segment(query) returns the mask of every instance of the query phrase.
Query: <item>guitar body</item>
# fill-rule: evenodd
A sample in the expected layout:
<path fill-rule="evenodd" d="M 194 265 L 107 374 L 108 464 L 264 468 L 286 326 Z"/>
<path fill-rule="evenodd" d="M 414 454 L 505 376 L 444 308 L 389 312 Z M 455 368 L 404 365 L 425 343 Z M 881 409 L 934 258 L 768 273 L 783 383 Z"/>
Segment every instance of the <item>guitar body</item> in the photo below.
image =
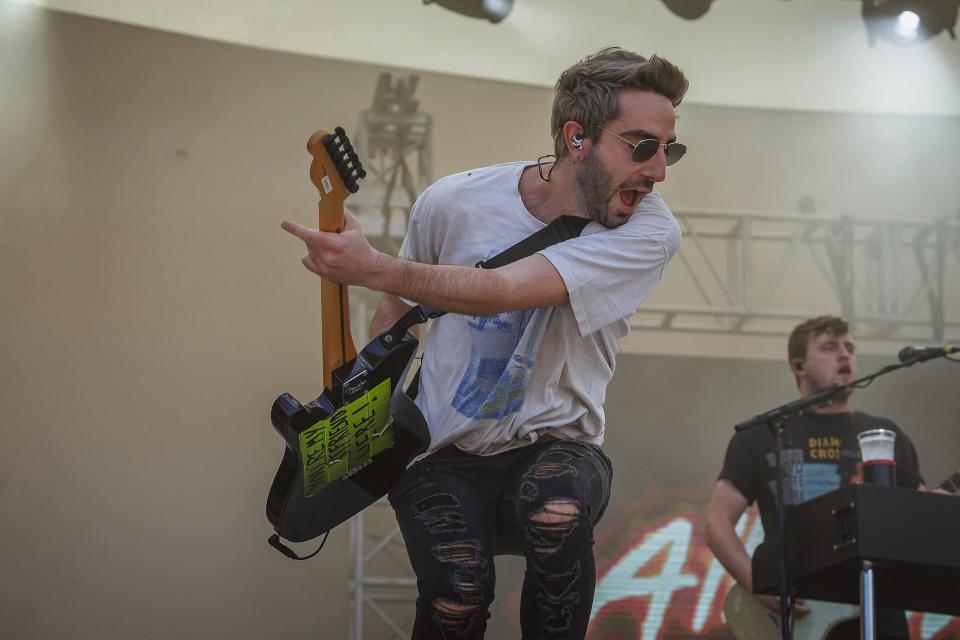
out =
<path fill-rule="evenodd" d="M 727 595 L 724 605 L 724 613 L 728 627 L 738 640 L 780 640 L 780 628 L 779 615 L 768 608 L 758 599 L 739 584 L 734 584 Z M 807 614 L 795 617 L 793 635 L 794 640 L 823 640 L 838 624 L 859 617 L 859 607 L 847 604 L 805 600 L 802 605 L 811 611 Z"/>
<path fill-rule="evenodd" d="M 309 434 L 338 412 L 350 414 L 351 403 L 379 405 L 377 411 L 389 411 L 391 397 L 396 393 L 409 403 L 401 387 L 418 346 L 416 338 L 409 334 L 391 348 L 386 348 L 380 339 L 373 340 L 354 360 L 333 372 L 333 385 L 313 401 L 303 404 L 287 392 L 275 399 L 271 412 L 272 423 L 287 445 L 268 495 L 266 509 L 268 520 L 279 535 L 294 542 L 311 540 L 345 521 L 386 494 L 412 458 L 426 449 L 430 440 L 426 424 L 409 418 L 386 423 L 389 446 L 375 455 L 359 456 L 354 464 L 344 464 L 343 456 L 333 454 L 335 435 L 328 435 L 328 454 L 321 462 L 327 469 L 310 464 Z M 374 439 L 375 433 L 362 434 L 362 419 L 353 423 L 344 438 L 352 440 Z M 335 477 L 322 477 L 334 467 L 344 471 Z"/>

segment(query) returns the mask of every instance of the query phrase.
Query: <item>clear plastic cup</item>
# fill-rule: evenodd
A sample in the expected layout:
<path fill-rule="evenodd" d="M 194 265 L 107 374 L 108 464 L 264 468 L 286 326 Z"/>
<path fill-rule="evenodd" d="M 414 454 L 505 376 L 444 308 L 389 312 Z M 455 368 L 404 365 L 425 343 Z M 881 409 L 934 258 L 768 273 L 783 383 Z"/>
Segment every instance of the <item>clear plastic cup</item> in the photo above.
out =
<path fill-rule="evenodd" d="M 861 432 L 858 436 L 862 462 L 881 461 L 894 462 L 895 441 L 896 435 L 892 430 L 878 428 Z"/>
<path fill-rule="evenodd" d="M 896 433 L 887 429 L 873 429 L 858 433 L 858 439 L 861 453 L 863 482 L 867 483 L 886 486 L 896 486 L 895 442 Z"/>

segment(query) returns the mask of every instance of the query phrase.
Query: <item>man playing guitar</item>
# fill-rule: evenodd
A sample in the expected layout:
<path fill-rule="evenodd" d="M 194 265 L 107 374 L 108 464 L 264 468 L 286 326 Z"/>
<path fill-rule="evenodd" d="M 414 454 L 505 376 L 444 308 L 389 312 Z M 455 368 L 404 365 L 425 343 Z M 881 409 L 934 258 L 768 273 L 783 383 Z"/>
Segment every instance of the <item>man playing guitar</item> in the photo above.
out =
<path fill-rule="evenodd" d="M 867 429 L 884 428 L 896 432 L 895 451 L 897 486 L 909 488 L 923 488 L 915 449 L 906 434 L 890 420 L 850 410 L 848 405 L 851 388 L 835 397 L 832 404 L 816 412 L 791 419 L 788 424 L 784 454 L 784 501 L 786 505 L 802 503 L 856 480 L 859 455 L 856 434 Z M 751 560 L 733 527 L 746 508 L 756 500 L 766 536 L 777 534 L 774 438 L 768 429 L 761 427 L 735 433 L 729 444 L 723 466 L 706 512 L 706 542 L 735 580 L 748 591 L 752 591 Z M 854 341 L 844 320 L 833 316 L 822 316 L 805 321 L 795 327 L 788 341 L 789 366 L 795 377 L 799 392 L 803 396 L 835 384 L 847 383 L 857 378 L 857 360 Z M 879 609 L 877 619 L 878 637 L 909 638 L 904 612 Z M 854 618 L 837 626 L 828 636 L 832 638 L 859 638 L 859 618 Z M 771 596 L 757 596 L 771 611 L 779 611 L 779 599 Z M 806 611 L 798 604 L 797 616 L 802 616 Z"/>
<path fill-rule="evenodd" d="M 675 136 L 675 112 L 688 86 L 682 71 L 665 60 L 610 47 L 587 57 L 564 72 L 558 81 L 551 122 L 555 162 L 516 162 L 464 172 L 440 180 L 422 194 L 414 206 L 399 259 L 372 250 L 350 215 L 342 233 L 323 233 L 286 220 L 282 227 L 305 242 L 308 252 L 303 265 L 325 279 L 385 292 L 374 320 L 374 335 L 408 312 L 410 301 L 451 313 L 436 320 L 427 337 L 416 404 L 430 429 L 431 447 L 403 475 L 389 493 L 418 581 L 414 638 L 482 638 L 494 587 L 494 554 L 505 551 L 522 554 L 527 560 L 520 610 L 522 637 L 583 639 L 588 624 L 596 578 L 592 532 L 609 499 L 612 466 L 602 451 L 604 391 L 613 373 L 619 339 L 629 330 L 627 319 L 654 288 L 680 241 L 679 226 L 654 187 L 686 150 Z M 591 220 L 578 236 L 496 269 L 474 268 L 565 214 Z M 503 133 L 492 129 L 489 139 L 493 145 Z"/>

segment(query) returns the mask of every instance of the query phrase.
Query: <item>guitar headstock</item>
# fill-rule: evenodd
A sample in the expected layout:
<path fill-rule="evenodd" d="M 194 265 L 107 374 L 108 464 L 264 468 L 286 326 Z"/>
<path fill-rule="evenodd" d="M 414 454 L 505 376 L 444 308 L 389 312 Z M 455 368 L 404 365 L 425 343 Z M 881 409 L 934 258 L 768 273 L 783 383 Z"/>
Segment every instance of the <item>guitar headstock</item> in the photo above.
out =
<path fill-rule="evenodd" d="M 342 127 L 337 127 L 333 133 L 321 130 L 314 133 L 307 142 L 307 149 L 313 158 L 310 168 L 310 178 L 319 192 L 322 199 L 331 198 L 339 207 L 349 194 L 354 193 L 359 189 L 357 181 L 365 177 L 366 173 L 350 141 Z"/>

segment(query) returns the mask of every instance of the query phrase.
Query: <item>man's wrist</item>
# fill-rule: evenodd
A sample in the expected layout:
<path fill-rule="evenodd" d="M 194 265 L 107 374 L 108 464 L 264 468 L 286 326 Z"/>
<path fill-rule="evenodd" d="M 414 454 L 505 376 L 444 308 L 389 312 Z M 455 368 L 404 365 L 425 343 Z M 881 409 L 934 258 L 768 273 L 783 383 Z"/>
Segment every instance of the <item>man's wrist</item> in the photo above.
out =
<path fill-rule="evenodd" d="M 358 285 L 368 289 L 389 293 L 394 293 L 390 291 L 391 285 L 391 262 L 397 259 L 374 249 L 372 258 L 366 268 L 362 270 L 359 280 Z"/>

